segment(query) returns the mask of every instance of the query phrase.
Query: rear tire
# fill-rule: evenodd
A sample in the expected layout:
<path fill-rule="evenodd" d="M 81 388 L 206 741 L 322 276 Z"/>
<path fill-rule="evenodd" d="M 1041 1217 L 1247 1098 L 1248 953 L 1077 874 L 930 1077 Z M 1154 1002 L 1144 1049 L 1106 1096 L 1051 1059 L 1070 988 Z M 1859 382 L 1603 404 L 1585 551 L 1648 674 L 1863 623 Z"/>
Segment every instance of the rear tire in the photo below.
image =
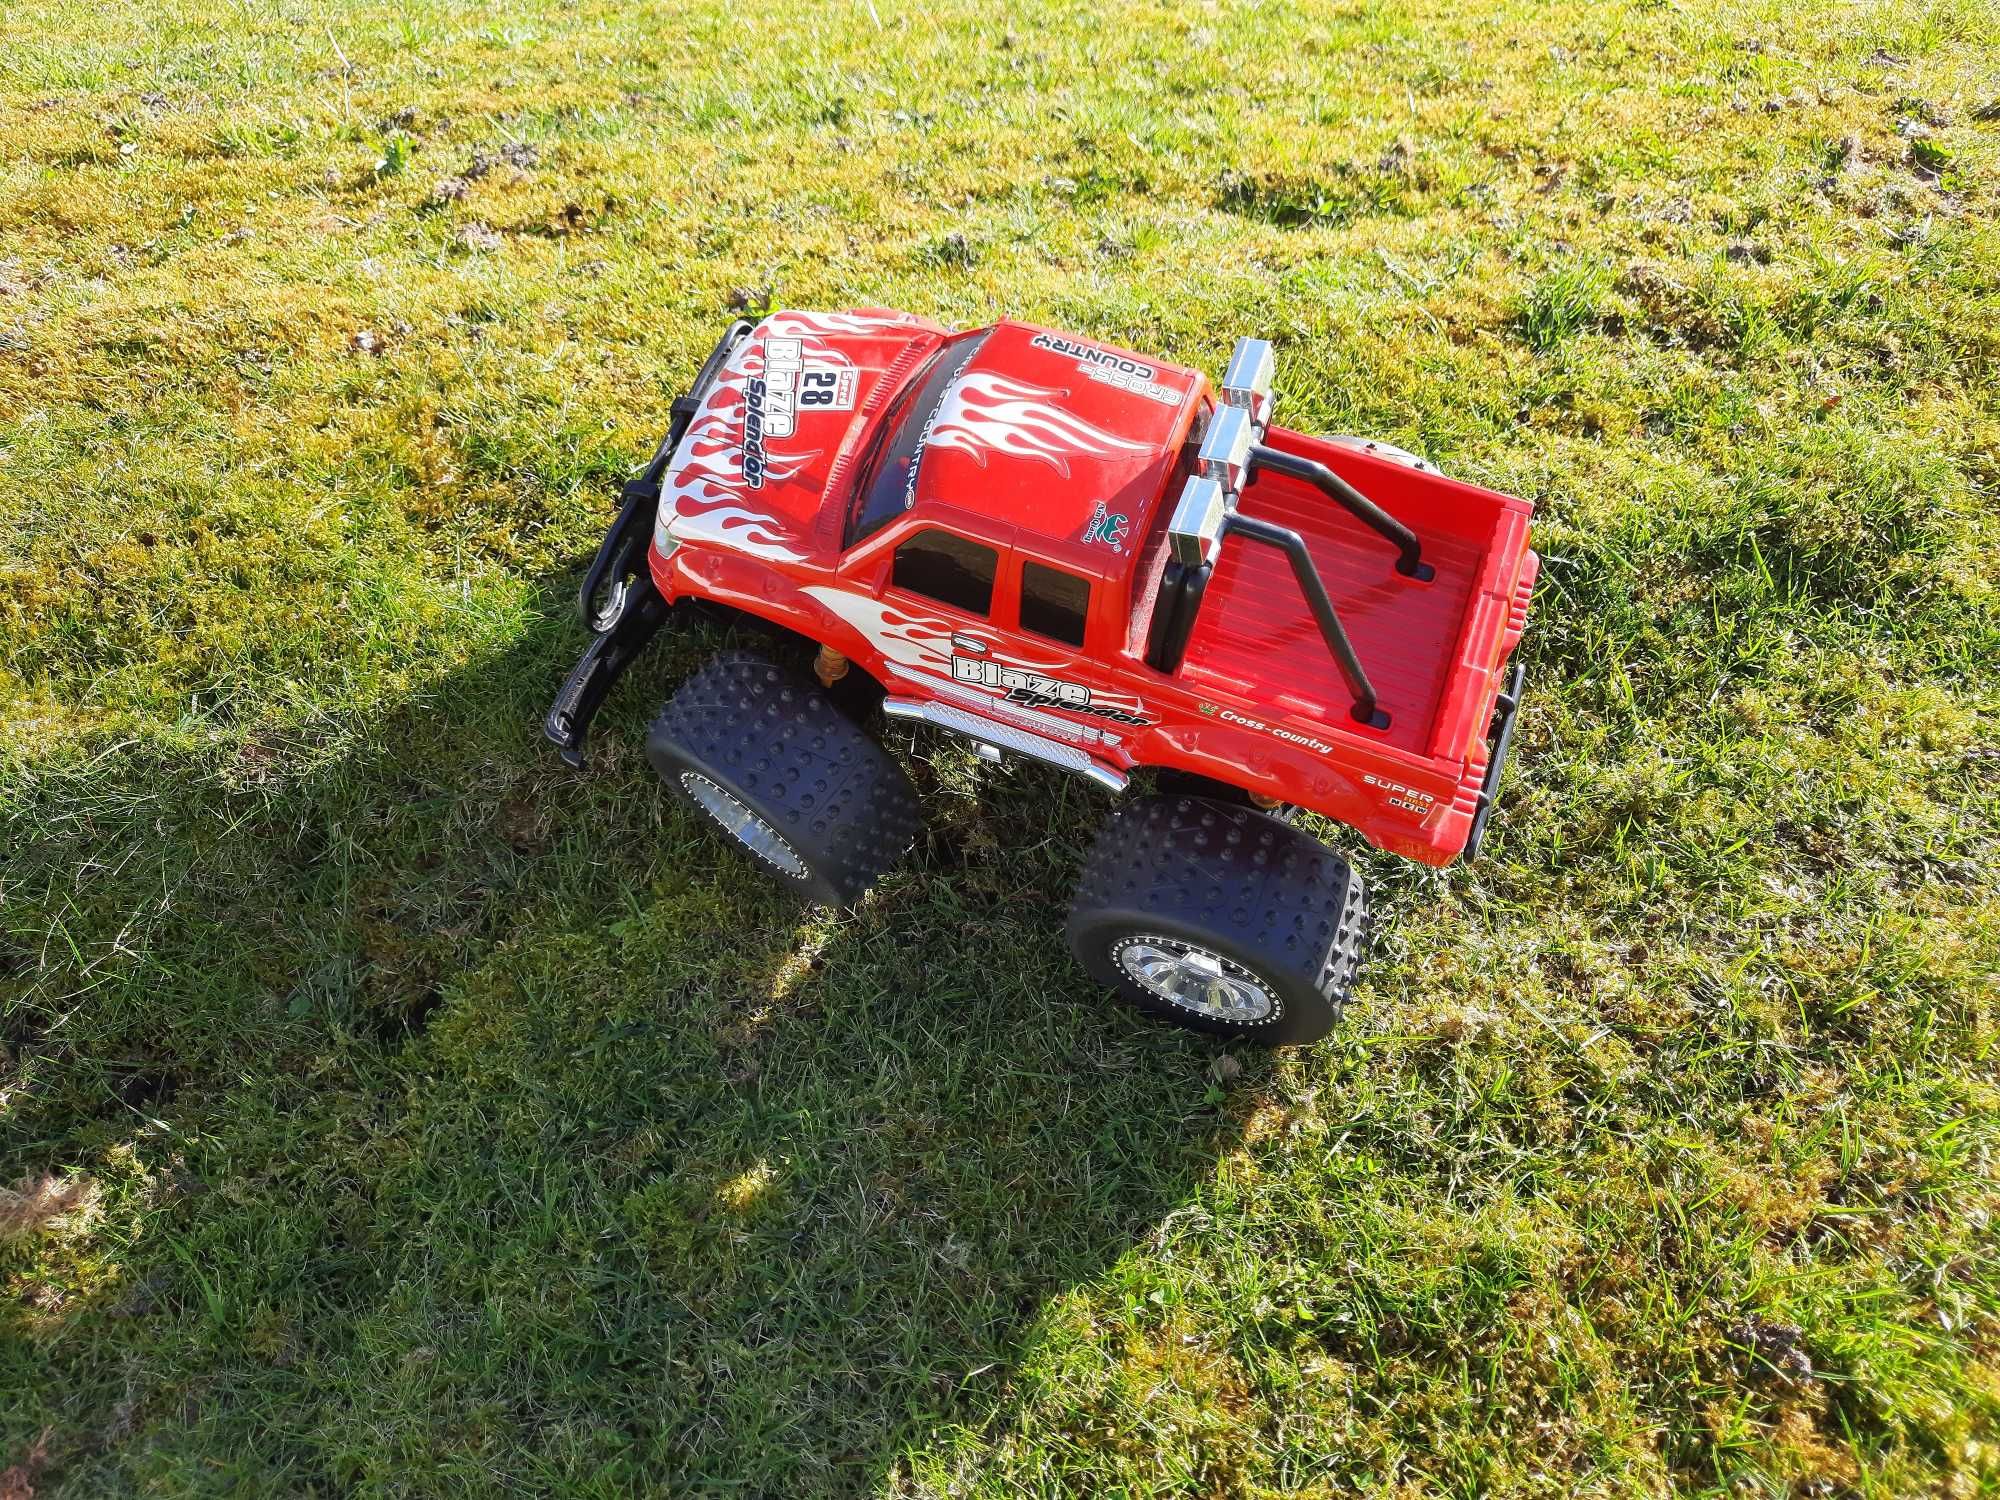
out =
<path fill-rule="evenodd" d="M 684 682 L 654 722 L 647 741 L 648 758 L 671 791 L 789 887 L 815 901 L 842 906 L 856 901 L 908 848 L 920 824 L 916 794 L 904 772 L 880 745 L 837 709 L 823 690 L 751 652 L 725 652 Z"/>
<path fill-rule="evenodd" d="M 1258 811 L 1191 797 L 1152 797 L 1129 804 L 1106 825 L 1085 865 L 1066 929 L 1075 955 L 1093 977 L 1139 1009 L 1187 1028 L 1262 1045 L 1297 1044 L 1324 1036 L 1336 1022 L 1353 984 L 1367 928 L 1364 884 L 1341 857 L 1310 836 Z"/>
<path fill-rule="evenodd" d="M 1294 822 L 1300 810 L 1296 804 L 1281 803 L 1274 807 L 1258 805 L 1246 790 L 1213 778 L 1174 769 L 1163 768 L 1153 773 L 1153 792 L 1157 795 L 1195 798 L 1255 810 L 1286 824 Z"/>

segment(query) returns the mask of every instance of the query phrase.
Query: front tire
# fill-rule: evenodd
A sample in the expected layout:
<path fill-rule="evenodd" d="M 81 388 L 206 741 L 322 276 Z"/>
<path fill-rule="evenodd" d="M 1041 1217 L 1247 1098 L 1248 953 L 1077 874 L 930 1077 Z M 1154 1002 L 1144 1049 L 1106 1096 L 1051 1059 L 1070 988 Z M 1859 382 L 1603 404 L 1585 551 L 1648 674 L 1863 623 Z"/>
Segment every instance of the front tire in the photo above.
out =
<path fill-rule="evenodd" d="M 919 827 L 918 798 L 906 775 L 882 747 L 835 707 L 824 691 L 752 652 L 724 652 L 686 681 L 656 719 L 648 736 L 647 756 L 670 790 L 787 886 L 814 901 L 843 906 L 855 902 L 906 850 Z"/>
<path fill-rule="evenodd" d="M 1337 1020 L 1353 983 L 1366 930 L 1365 890 L 1359 877 L 1337 854 L 1303 832 L 1255 810 L 1189 797 L 1152 797 L 1129 804 L 1106 825 L 1085 865 L 1066 927 L 1072 950 L 1095 979 L 1141 1010 L 1189 1029 L 1263 1045 L 1301 1044 L 1325 1035 Z"/>

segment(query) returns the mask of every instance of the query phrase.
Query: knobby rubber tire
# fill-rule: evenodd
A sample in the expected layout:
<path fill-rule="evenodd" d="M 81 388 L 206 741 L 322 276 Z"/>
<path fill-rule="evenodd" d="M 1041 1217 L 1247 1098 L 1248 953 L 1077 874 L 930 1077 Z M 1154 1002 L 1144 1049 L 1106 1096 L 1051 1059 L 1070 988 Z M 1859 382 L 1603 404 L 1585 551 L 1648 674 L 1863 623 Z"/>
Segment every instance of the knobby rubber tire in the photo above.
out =
<path fill-rule="evenodd" d="M 835 707 L 822 688 L 749 651 L 732 651 L 721 654 L 685 681 L 655 720 L 647 738 L 648 759 L 673 793 L 708 821 L 715 816 L 692 796 L 683 778 L 688 772 L 711 781 L 773 829 L 805 868 L 803 876 L 788 872 L 731 838 L 778 880 L 816 902 L 851 905 L 900 858 L 921 824 L 916 793 L 903 770 L 874 739 Z"/>
<path fill-rule="evenodd" d="M 1073 899 L 1066 933 L 1078 959 L 1096 980 L 1142 1010 L 1191 1029 L 1265 1045 L 1289 1045 L 1314 1040 L 1332 1029 L 1352 988 L 1368 926 L 1364 884 L 1344 859 L 1309 835 L 1259 811 L 1199 798 L 1161 795 L 1129 803 L 1106 825 L 1087 860 Z M 1152 933 L 1201 947 L 1251 972 L 1277 1004 L 1273 1014 L 1256 1024 L 1229 1021 L 1180 1006 L 1142 986 L 1119 966 L 1114 952 L 1122 941 Z"/>

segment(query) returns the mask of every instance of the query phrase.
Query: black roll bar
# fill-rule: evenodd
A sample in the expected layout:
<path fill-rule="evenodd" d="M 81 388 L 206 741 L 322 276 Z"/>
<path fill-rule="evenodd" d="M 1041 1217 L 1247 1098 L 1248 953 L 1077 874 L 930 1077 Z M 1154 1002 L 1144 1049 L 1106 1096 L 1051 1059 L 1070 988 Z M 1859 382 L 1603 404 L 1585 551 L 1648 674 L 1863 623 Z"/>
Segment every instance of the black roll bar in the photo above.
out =
<path fill-rule="evenodd" d="M 1377 707 L 1377 695 L 1338 616 L 1303 538 L 1297 531 L 1231 510 L 1221 520 L 1223 535 L 1236 534 L 1278 548 L 1287 554 L 1294 576 L 1315 617 L 1319 630 L 1342 672 L 1353 698 L 1350 715 L 1358 722 L 1378 729 L 1387 728 L 1391 719 Z"/>
<path fill-rule="evenodd" d="M 1245 476 L 1245 487 L 1263 467 L 1312 484 L 1398 548 L 1397 573 L 1426 582 L 1434 577 L 1434 567 L 1421 561 L 1421 544 L 1412 530 L 1380 508 L 1323 463 L 1260 444 L 1250 447 Z"/>

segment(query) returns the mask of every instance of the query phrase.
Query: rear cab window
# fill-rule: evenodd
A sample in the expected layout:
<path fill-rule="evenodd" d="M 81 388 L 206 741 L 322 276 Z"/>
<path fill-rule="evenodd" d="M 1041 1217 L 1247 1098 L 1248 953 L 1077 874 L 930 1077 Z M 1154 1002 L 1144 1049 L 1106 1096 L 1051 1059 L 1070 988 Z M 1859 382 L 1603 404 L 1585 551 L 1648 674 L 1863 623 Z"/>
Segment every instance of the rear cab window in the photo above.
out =
<path fill-rule="evenodd" d="M 1083 646 L 1090 599 L 1090 582 L 1084 578 L 1028 558 L 1022 565 L 1018 623 L 1023 630 L 1079 649 Z"/>

